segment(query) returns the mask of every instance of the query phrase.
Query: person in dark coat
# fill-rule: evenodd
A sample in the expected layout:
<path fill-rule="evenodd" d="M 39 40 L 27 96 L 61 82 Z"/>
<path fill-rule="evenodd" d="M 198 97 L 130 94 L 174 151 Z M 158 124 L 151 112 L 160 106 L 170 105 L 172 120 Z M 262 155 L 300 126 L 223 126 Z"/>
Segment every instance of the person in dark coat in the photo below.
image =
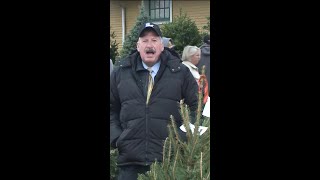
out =
<path fill-rule="evenodd" d="M 110 76 L 113 70 L 113 63 L 111 59 L 110 60 Z"/>
<path fill-rule="evenodd" d="M 175 48 L 175 46 L 173 42 L 173 39 L 172 38 L 162 37 L 163 44 L 165 48 L 165 49 L 169 50 L 169 52 L 180 59 L 181 59 L 181 56 L 176 52 L 174 48 Z"/>
<path fill-rule="evenodd" d="M 124 59 L 120 63 L 112 72 L 110 81 L 110 145 L 114 148 L 118 148 L 119 153 L 117 162 L 119 169 L 118 180 L 136 180 L 139 173 L 144 173 L 150 170 L 150 165 L 156 161 L 162 162 L 163 143 L 168 136 L 168 130 L 167 125 L 171 122 L 170 115 L 174 116 L 175 124 L 179 127 L 184 123 L 179 112 L 179 103 L 182 99 L 189 107 L 193 118 L 197 108 L 197 84 L 188 68 L 182 64 L 180 59 L 172 55 L 169 51 L 165 49 L 161 40 L 161 32 L 158 26 L 152 23 L 146 23 L 141 27 L 137 44 L 137 51 Z M 186 134 L 178 128 L 177 129 L 179 136 L 186 141 Z M 151 95 L 147 98 L 150 86 L 149 83 L 153 84 Z M 149 77 L 150 71 L 152 77 Z M 194 119 L 190 122 L 194 123 Z"/>
<path fill-rule="evenodd" d="M 200 74 L 202 72 L 202 68 L 205 64 L 205 75 L 207 79 L 208 83 L 208 90 L 210 95 L 210 35 L 206 35 L 203 40 L 203 44 L 204 45 L 200 46 L 201 52 L 201 57 L 199 62 L 197 66 L 199 70 Z"/>

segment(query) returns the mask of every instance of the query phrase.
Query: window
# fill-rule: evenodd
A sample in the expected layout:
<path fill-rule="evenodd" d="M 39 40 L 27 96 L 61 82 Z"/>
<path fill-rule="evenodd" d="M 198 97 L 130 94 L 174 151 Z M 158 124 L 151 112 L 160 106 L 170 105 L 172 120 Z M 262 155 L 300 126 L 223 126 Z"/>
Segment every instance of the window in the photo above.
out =
<path fill-rule="evenodd" d="M 149 16 L 152 22 L 170 22 L 171 20 L 172 1 L 170 0 L 148 0 L 148 8 Z"/>

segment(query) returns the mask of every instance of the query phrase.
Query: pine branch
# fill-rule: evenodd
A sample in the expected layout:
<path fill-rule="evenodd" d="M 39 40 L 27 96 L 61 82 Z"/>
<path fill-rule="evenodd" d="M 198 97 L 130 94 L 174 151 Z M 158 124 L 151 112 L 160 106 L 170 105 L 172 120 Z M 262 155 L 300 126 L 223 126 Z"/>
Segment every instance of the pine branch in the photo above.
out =
<path fill-rule="evenodd" d="M 157 171 L 154 171 L 154 180 L 158 179 L 156 178 L 157 176 L 155 172 Z M 157 163 L 158 162 L 155 162 L 155 167 Z"/>
<path fill-rule="evenodd" d="M 202 152 L 201 152 L 200 165 L 200 176 L 202 180 Z"/>
<path fill-rule="evenodd" d="M 169 139 L 169 150 L 168 155 L 169 153 L 168 158 L 168 164 L 167 169 L 168 171 L 170 163 L 171 151 L 171 139 Z"/>
<path fill-rule="evenodd" d="M 180 106 L 183 122 L 185 128 L 187 132 L 186 135 L 187 133 L 187 137 L 189 141 L 192 141 L 192 133 L 189 125 L 190 121 L 189 122 L 190 118 L 189 112 L 188 110 L 188 106 L 185 104 L 180 104 Z"/>
<path fill-rule="evenodd" d="M 210 172 L 209 170 L 208 177 L 207 175 L 206 179 L 210 179 Z"/>
<path fill-rule="evenodd" d="M 175 136 L 178 142 L 179 139 L 179 136 L 177 131 L 176 126 L 174 119 L 174 118 L 171 114 L 170 116 L 172 125 L 173 131 L 174 129 Z"/>
<path fill-rule="evenodd" d="M 163 161 L 162 166 L 163 168 L 165 164 L 165 158 L 164 160 L 165 156 L 166 150 L 165 152 L 166 148 L 166 143 L 168 139 L 169 138 L 166 138 L 163 146 L 163 158 L 162 163 Z"/>
<path fill-rule="evenodd" d="M 178 147 L 177 149 L 175 159 L 173 167 L 173 171 L 172 174 L 174 178 L 175 176 L 175 168 L 177 160 L 177 159 L 179 152 Z"/>

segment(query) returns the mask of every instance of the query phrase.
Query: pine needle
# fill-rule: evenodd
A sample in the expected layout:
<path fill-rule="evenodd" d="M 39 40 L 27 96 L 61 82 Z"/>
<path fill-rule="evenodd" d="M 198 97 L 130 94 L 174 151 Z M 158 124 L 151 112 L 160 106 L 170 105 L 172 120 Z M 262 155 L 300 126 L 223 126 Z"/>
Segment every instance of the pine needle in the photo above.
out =
<path fill-rule="evenodd" d="M 162 162 L 162 169 L 164 167 L 165 163 L 165 157 L 166 147 L 166 143 L 168 138 L 168 136 L 165 140 L 163 148 L 163 162 L 162 160 L 163 164 Z"/>
<path fill-rule="evenodd" d="M 172 171 L 173 174 L 173 178 L 175 175 L 175 168 L 177 160 L 178 154 L 179 154 L 179 150 L 177 147 L 177 151 L 176 154 L 173 168 L 173 173 Z"/>
<path fill-rule="evenodd" d="M 206 179 L 208 180 L 210 176 L 210 170 Z"/>
<path fill-rule="evenodd" d="M 156 180 L 157 179 L 156 171 L 155 170 L 153 171 L 154 172 L 154 180 Z M 156 167 L 157 164 L 157 162 L 155 162 L 154 167 Z M 155 169 L 157 169 L 155 168 Z"/>
<path fill-rule="evenodd" d="M 200 157 L 201 155 L 200 160 L 200 176 L 202 180 L 202 151 L 201 153 Z"/>

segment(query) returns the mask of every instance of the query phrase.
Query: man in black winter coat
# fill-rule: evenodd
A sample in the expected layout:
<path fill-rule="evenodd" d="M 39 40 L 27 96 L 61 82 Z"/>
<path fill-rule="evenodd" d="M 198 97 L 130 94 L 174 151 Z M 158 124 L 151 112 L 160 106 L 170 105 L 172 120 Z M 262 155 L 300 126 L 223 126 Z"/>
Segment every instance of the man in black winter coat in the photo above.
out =
<path fill-rule="evenodd" d="M 118 160 L 119 174 L 117 179 L 124 180 L 136 180 L 139 173 L 144 173 L 150 170 L 150 166 L 153 162 L 162 160 L 163 142 L 168 136 L 168 131 L 167 126 L 170 121 L 170 115 L 173 115 L 177 127 L 181 126 L 183 121 L 179 112 L 179 103 L 183 98 L 185 103 L 189 105 L 191 112 L 195 113 L 197 106 L 197 84 L 188 68 L 182 64 L 180 59 L 173 55 L 166 49 L 165 50 L 161 38 L 161 32 L 158 26 L 152 23 L 146 23 L 141 27 L 137 44 L 137 52 L 130 55 L 120 62 L 119 66 L 112 71 L 110 82 L 110 143 L 113 148 L 118 148 L 119 153 Z M 177 131 L 182 138 L 186 138 L 185 133 L 178 128 Z M 151 88 L 151 95 L 147 99 L 148 93 Z M 149 83 L 154 85 L 150 88 Z M 151 77 L 148 76 L 151 71 Z"/>

